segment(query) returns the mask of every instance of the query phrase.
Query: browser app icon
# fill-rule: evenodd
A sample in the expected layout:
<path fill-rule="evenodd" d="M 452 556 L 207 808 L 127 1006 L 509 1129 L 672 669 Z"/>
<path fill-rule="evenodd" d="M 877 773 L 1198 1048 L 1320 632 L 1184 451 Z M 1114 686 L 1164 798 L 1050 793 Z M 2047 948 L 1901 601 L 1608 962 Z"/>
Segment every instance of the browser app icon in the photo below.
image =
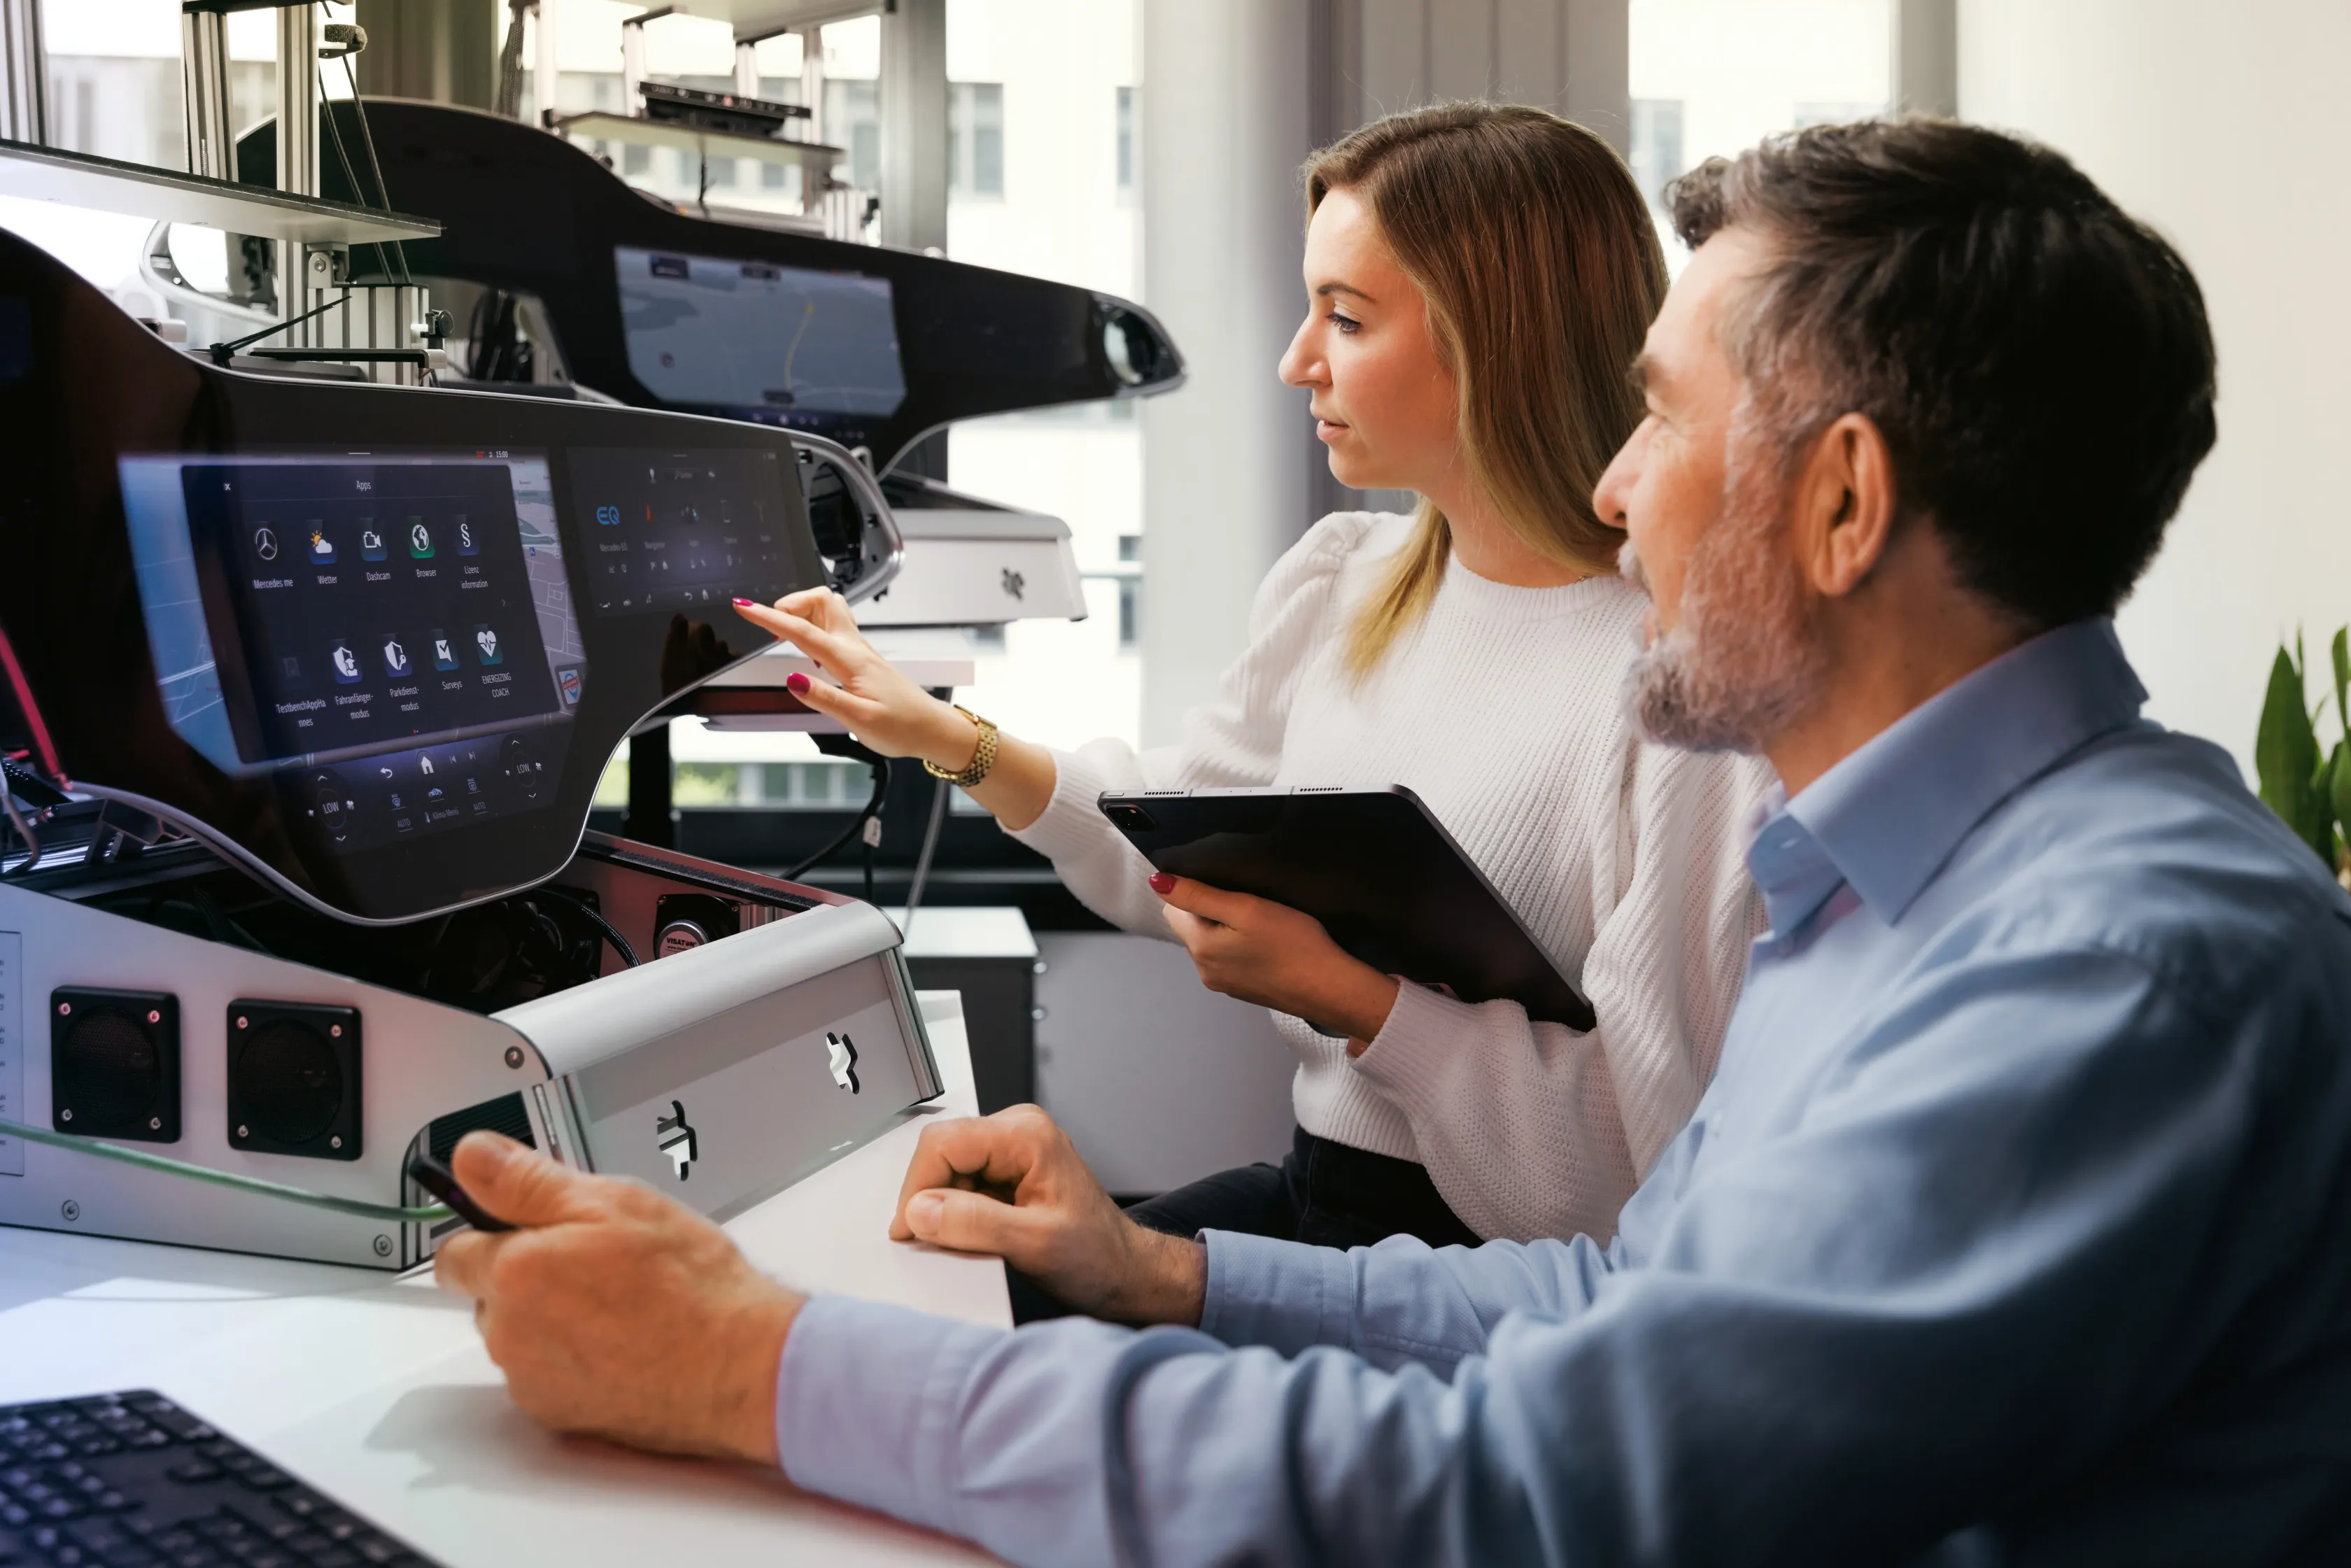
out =
<path fill-rule="evenodd" d="M 407 526 L 407 538 L 409 552 L 412 558 L 417 559 L 431 559 L 435 554 L 432 534 L 422 517 L 410 517 Z"/>

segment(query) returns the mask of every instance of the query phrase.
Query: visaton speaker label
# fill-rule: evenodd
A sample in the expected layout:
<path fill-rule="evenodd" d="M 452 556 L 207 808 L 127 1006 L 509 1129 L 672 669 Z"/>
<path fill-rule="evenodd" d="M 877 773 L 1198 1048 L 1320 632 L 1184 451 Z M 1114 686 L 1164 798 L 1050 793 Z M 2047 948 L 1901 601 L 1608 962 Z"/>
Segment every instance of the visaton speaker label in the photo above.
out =
<path fill-rule="evenodd" d="M 23 971 L 19 934 L 0 931 L 0 1119 L 29 1122 L 23 1093 L 23 1057 L 31 1047 L 22 992 Z M 0 1175 L 21 1176 L 24 1173 L 24 1145 L 20 1139 L 0 1137 Z"/>

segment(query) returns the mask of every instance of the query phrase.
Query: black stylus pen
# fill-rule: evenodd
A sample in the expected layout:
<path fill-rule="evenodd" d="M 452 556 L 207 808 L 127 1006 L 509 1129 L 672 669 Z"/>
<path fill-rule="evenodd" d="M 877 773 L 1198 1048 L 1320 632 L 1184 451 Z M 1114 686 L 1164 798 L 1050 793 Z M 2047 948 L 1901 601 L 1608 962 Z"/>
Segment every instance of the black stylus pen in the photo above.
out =
<path fill-rule="evenodd" d="M 457 1181 L 449 1166 L 426 1152 L 420 1152 L 413 1157 L 406 1171 L 410 1178 L 478 1230 L 487 1233 L 510 1231 L 517 1228 L 486 1213 Z"/>

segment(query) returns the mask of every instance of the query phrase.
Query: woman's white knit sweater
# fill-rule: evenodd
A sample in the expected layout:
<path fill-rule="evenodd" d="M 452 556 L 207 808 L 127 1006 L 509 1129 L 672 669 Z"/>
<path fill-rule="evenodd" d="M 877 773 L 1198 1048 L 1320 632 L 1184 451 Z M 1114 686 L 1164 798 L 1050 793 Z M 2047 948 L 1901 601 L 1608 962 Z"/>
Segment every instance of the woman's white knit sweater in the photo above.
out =
<path fill-rule="evenodd" d="M 1595 1008 L 1591 1033 L 1530 1022 L 1517 1003 L 1468 1004 L 1406 985 L 1383 1030 L 1358 1059 L 1298 1019 L 1276 1014 L 1278 1030 L 1301 1059 L 1292 1095 L 1300 1125 L 1334 1142 L 1423 1163 L 1455 1213 L 1486 1239 L 1614 1234 L 1618 1211 L 1654 1157 L 1687 1118 L 1711 1073 L 1761 915 L 1743 862 L 1750 814 L 1770 780 L 1763 764 L 1646 746 L 1623 717 L 1623 674 L 1638 644 L 1644 597 L 1614 576 L 1547 590 L 1500 586 L 1451 563 L 1427 615 L 1356 685 L 1341 662 L 1352 617 L 1412 528 L 1405 517 L 1351 512 L 1325 517 L 1274 567 L 1256 598 L 1249 646 L 1224 677 L 1221 698 L 1187 715 L 1182 744 L 1140 754 L 1112 739 L 1056 755 L 1059 779 L 1048 810 L 1017 837 L 1044 853 L 1088 907 L 1129 931 L 1169 936 L 1146 863 L 1095 808 L 1102 790 L 1295 784 L 1404 784 L 1420 795 Z"/>

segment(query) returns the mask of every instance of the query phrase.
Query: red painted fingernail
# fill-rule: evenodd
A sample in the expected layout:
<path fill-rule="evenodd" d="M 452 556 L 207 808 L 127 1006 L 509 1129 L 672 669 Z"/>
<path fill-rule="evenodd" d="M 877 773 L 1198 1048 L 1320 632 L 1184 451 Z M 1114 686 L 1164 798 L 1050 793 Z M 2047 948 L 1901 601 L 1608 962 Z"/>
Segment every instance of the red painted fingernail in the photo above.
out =
<path fill-rule="evenodd" d="M 808 675 L 799 672 L 794 672 L 787 676 L 786 684 L 787 689 L 796 695 L 805 694 L 810 688 L 811 684 Z"/>
<path fill-rule="evenodd" d="M 737 595 L 733 600 L 734 604 L 737 606 L 749 606 L 754 604 L 755 601 Z"/>
<path fill-rule="evenodd" d="M 1177 879 L 1172 874 L 1164 873 L 1154 873 L 1148 880 L 1149 884 L 1155 893 L 1164 895 L 1172 892 L 1176 883 Z"/>

